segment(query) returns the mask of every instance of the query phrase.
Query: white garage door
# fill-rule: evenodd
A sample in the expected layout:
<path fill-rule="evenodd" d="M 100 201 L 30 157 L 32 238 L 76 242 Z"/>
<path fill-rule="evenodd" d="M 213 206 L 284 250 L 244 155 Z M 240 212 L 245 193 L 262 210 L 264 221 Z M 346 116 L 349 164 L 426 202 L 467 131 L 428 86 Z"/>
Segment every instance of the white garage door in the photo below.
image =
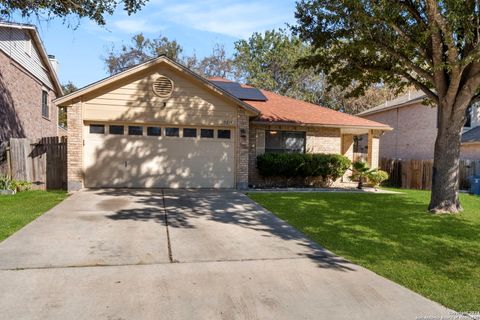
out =
<path fill-rule="evenodd" d="M 160 127 L 154 126 L 89 124 L 85 126 L 84 165 L 86 187 L 116 187 L 139 188 L 234 188 L 234 130 L 227 128 L 185 128 L 173 126 L 166 126 Z"/>

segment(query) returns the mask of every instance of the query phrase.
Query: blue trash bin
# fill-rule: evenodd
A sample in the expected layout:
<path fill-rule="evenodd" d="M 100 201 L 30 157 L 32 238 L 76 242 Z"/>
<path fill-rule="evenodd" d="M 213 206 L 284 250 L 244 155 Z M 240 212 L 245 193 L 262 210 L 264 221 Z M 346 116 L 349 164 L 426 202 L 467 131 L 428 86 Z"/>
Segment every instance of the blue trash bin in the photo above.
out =
<path fill-rule="evenodd" d="M 480 195 L 480 176 L 471 176 L 470 179 L 470 193 L 476 195 Z"/>

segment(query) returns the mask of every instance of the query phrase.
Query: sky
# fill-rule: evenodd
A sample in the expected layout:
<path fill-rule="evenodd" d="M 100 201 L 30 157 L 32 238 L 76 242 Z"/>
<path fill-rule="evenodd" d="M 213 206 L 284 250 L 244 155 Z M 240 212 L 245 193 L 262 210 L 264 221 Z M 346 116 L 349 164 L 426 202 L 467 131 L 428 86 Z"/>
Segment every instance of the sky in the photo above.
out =
<path fill-rule="evenodd" d="M 131 36 L 140 32 L 149 37 L 165 36 L 172 40 L 177 40 L 183 48 L 185 56 L 195 53 L 199 59 L 211 53 L 215 43 L 224 44 L 228 54 L 232 54 L 235 41 L 248 38 L 253 32 L 262 32 L 275 28 L 285 28 L 287 24 L 294 24 L 295 0 L 262 1 L 258 0 L 190 0 L 178 1 L 150 0 L 142 10 L 129 17 L 124 11 L 119 9 L 111 16 L 107 16 L 106 26 L 99 26 L 89 20 L 68 19 L 73 26 L 68 27 L 62 20 L 56 19 L 49 21 L 24 20 L 18 21 L 36 24 L 48 54 L 55 55 L 60 64 L 59 77 L 62 83 L 73 82 L 78 88 L 108 76 L 102 58 L 113 45 L 119 47 L 122 43 L 128 43 Z"/>

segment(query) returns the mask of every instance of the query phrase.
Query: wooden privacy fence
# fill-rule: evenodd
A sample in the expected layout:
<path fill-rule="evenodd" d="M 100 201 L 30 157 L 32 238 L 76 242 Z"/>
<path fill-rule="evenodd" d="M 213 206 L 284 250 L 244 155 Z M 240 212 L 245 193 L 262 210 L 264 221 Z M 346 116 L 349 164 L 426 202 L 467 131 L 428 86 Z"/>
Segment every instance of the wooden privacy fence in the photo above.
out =
<path fill-rule="evenodd" d="M 66 137 L 46 137 L 36 141 L 26 139 L 14 138 L 10 139 L 9 147 L 7 150 L 8 172 L 13 179 L 31 181 L 34 189 L 46 189 L 50 190 L 57 189 L 67 189 L 67 151 Z"/>
<path fill-rule="evenodd" d="M 389 174 L 388 184 L 392 186 L 402 188 L 431 190 L 433 167 L 433 160 L 414 160 L 392 159 L 386 159 L 381 159 L 380 168 Z M 459 186 L 461 190 L 468 190 L 470 186 L 469 177 L 473 175 L 480 175 L 480 160 L 460 160 L 459 180 Z"/>

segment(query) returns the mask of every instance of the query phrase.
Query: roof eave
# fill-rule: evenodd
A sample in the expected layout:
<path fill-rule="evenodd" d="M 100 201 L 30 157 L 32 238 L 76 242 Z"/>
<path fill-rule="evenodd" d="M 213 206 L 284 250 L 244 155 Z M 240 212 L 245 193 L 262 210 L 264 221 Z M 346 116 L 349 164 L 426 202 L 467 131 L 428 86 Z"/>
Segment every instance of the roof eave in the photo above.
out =
<path fill-rule="evenodd" d="M 356 125 L 334 124 L 330 124 L 308 123 L 299 122 L 279 121 L 270 121 L 258 120 L 254 120 L 250 122 L 254 124 L 269 125 L 285 125 L 305 127 L 323 127 L 353 129 L 381 130 L 384 131 L 391 131 L 394 129 L 389 126 L 372 126 Z"/>
<path fill-rule="evenodd" d="M 361 117 L 363 116 L 370 115 L 387 111 L 394 109 L 411 105 L 419 102 L 425 100 L 425 97 L 423 97 L 419 98 L 413 99 L 403 103 L 397 104 L 374 110 L 370 109 L 357 114 L 355 115 Z"/>

